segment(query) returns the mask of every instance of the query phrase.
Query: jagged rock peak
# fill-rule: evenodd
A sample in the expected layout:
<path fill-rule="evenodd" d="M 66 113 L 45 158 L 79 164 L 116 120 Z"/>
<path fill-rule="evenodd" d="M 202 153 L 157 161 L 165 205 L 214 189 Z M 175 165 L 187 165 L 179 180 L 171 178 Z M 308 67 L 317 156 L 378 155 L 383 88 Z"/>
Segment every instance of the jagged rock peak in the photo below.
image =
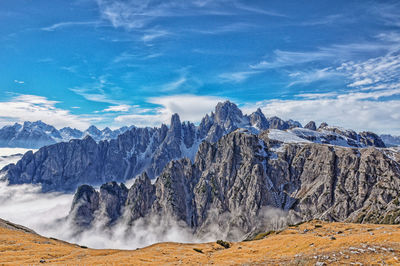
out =
<path fill-rule="evenodd" d="M 250 115 L 250 123 L 251 125 L 256 127 L 261 130 L 264 130 L 269 128 L 269 123 L 267 119 L 262 112 L 262 111 L 259 107 L 255 112 Z"/>
<path fill-rule="evenodd" d="M 318 129 L 321 129 L 326 127 L 329 125 L 325 122 L 322 122 L 319 127 Z"/>
<path fill-rule="evenodd" d="M 360 137 L 360 141 L 366 145 L 366 146 L 370 146 L 381 147 L 381 148 L 386 147 L 386 146 L 383 140 L 376 134 L 372 132 L 360 132 L 359 134 L 361 138 Z"/>
<path fill-rule="evenodd" d="M 178 138 L 181 138 L 181 134 L 182 126 L 179 115 L 176 113 L 174 114 L 173 114 L 171 118 L 170 131 L 173 135 L 174 136 Z"/>
<path fill-rule="evenodd" d="M 279 117 L 274 116 L 267 119 L 269 124 L 269 128 L 274 129 L 285 130 L 290 128 L 290 125 L 285 121 L 279 118 Z"/>
<path fill-rule="evenodd" d="M 307 123 L 304 128 L 309 129 L 315 131 L 317 129 L 316 126 L 315 122 L 313 121 L 311 121 Z"/>
<path fill-rule="evenodd" d="M 98 210 L 100 201 L 99 194 L 92 186 L 86 185 L 82 185 L 78 187 L 77 191 L 74 196 L 74 198 L 71 207 L 71 213 L 74 214 L 70 216 L 73 223 L 74 224 L 79 227 L 82 228 L 88 227 L 94 219 L 94 211 Z"/>
<path fill-rule="evenodd" d="M 100 135 L 101 133 L 101 132 L 96 126 L 92 125 L 85 131 L 91 134 Z"/>
<path fill-rule="evenodd" d="M 89 135 L 86 135 L 83 139 L 83 141 L 88 142 L 92 142 L 96 143 L 94 139 Z"/>
<path fill-rule="evenodd" d="M 215 115 L 216 121 L 222 123 L 228 120 L 230 120 L 233 122 L 241 122 L 237 120 L 243 117 L 242 111 L 238 108 L 236 104 L 229 102 L 231 101 L 226 101 L 224 102 L 219 102 L 216 107 L 215 110 Z"/>
<path fill-rule="evenodd" d="M 147 172 L 144 172 L 138 176 L 135 181 L 131 188 L 135 186 L 138 186 L 140 184 L 151 185 L 151 181 L 149 177 L 148 176 Z"/>
<path fill-rule="evenodd" d="M 170 124 L 171 128 L 174 127 L 180 127 L 181 125 L 181 123 L 179 115 L 176 113 L 175 113 L 171 116 L 171 120 Z"/>

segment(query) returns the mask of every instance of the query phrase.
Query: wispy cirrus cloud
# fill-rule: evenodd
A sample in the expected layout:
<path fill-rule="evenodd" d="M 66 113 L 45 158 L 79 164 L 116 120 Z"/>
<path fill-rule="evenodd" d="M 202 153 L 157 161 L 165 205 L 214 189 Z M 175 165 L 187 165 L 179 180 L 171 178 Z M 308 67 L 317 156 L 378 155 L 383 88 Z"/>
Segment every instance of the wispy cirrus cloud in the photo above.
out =
<path fill-rule="evenodd" d="M 161 52 L 156 52 L 136 51 L 125 51 L 120 54 L 114 57 L 111 62 L 113 64 L 125 63 L 131 61 L 140 61 L 147 60 L 163 56 L 164 54 Z"/>
<path fill-rule="evenodd" d="M 349 74 L 353 81 L 352 83 L 347 86 L 352 87 L 359 87 L 383 84 L 388 84 L 398 83 L 400 86 L 400 79 L 399 75 L 400 67 L 400 51 L 395 52 L 391 52 L 383 56 L 372 58 L 362 62 L 347 62 L 342 64 L 338 69 L 339 70 Z"/>
<path fill-rule="evenodd" d="M 74 66 L 76 65 L 72 66 L 64 66 L 60 67 L 61 69 L 71 73 L 75 73 L 73 74 L 77 73 L 78 66 Z"/>
<path fill-rule="evenodd" d="M 299 22 L 293 25 L 300 26 L 320 26 L 325 25 L 323 26 L 330 25 L 334 25 L 338 23 L 346 23 L 354 21 L 356 19 L 349 17 L 347 17 L 342 14 L 334 14 L 319 18 L 316 18 L 312 20 L 307 21 Z"/>
<path fill-rule="evenodd" d="M 287 86 L 290 87 L 295 85 L 304 84 L 310 84 L 319 81 L 325 81 L 331 79 L 336 79 L 340 77 L 344 77 L 345 75 L 344 74 L 339 72 L 329 67 L 328 68 L 318 69 L 314 69 L 302 71 L 298 71 L 290 73 L 289 77 L 291 81 Z"/>
<path fill-rule="evenodd" d="M 238 32 L 248 32 L 249 30 L 257 28 L 259 26 L 249 23 L 233 23 L 231 24 L 221 25 L 221 26 L 205 29 L 187 29 L 184 31 L 201 34 L 216 35 L 227 33 Z"/>
<path fill-rule="evenodd" d="M 380 133 L 400 134 L 400 99 L 400 78 L 398 74 L 400 70 L 400 48 L 394 51 L 392 46 L 384 55 L 364 60 L 348 61 L 335 68 L 331 67 L 310 72 L 295 72 L 290 75 L 297 79 L 293 85 L 303 82 L 307 83 L 324 78 L 330 78 L 330 75 L 339 75 L 339 78 L 347 82 L 348 89 L 324 93 L 305 93 L 296 95 L 295 99 L 279 100 L 267 100 L 246 106 L 248 112 L 254 109 L 254 105 L 262 108 L 266 115 L 271 116 L 276 115 L 286 119 L 296 119 L 303 123 L 313 120 L 320 122 L 326 121 L 330 124 L 337 125 L 358 130 L 368 130 Z"/>
<path fill-rule="evenodd" d="M 237 0 L 232 1 L 222 0 L 209 1 L 189 0 L 178 0 L 158 1 L 154 0 L 138 1 L 131 0 L 126 1 L 116 0 L 97 0 L 97 2 L 102 18 L 110 22 L 115 27 L 121 27 L 129 30 L 136 29 L 140 29 L 150 24 L 159 18 L 185 17 L 190 16 L 206 16 L 210 15 L 217 16 L 230 16 L 238 14 L 249 13 L 280 17 L 286 17 L 283 14 L 255 6 L 251 6 L 247 3 Z"/>
<path fill-rule="evenodd" d="M 64 22 L 56 23 L 46 27 L 41 28 L 41 30 L 46 31 L 53 31 L 64 28 L 78 26 L 83 26 L 100 25 L 100 21 L 67 21 L 69 22 Z"/>
<path fill-rule="evenodd" d="M 141 40 L 144 42 L 150 42 L 155 40 L 166 36 L 170 35 L 172 34 L 168 31 L 164 30 L 157 30 L 153 29 L 148 31 L 142 36 Z"/>
<path fill-rule="evenodd" d="M 106 76 L 101 76 L 94 81 L 95 82 L 85 84 L 77 87 L 69 88 L 69 90 L 77 94 L 90 101 L 104 103 L 108 103 L 118 105 L 125 104 L 125 102 L 121 100 L 115 99 L 114 96 L 115 92 L 122 90 L 113 84 L 113 83 L 108 81 Z"/>
<path fill-rule="evenodd" d="M 83 97 L 87 100 L 95 102 L 105 103 L 118 104 L 122 103 L 122 101 L 112 99 L 111 96 L 106 94 L 104 90 L 100 89 L 86 88 L 70 88 L 71 91 Z"/>
<path fill-rule="evenodd" d="M 255 63 L 249 64 L 248 68 L 237 71 L 222 73 L 217 76 L 224 82 L 232 82 L 239 83 L 256 74 L 273 70 L 289 73 L 288 77 L 289 81 L 287 87 L 291 87 L 299 84 L 303 85 L 312 83 L 317 81 L 338 79 L 350 76 L 350 79 L 355 79 L 356 67 L 360 72 L 360 68 L 367 69 L 369 64 L 375 64 L 371 61 L 382 60 L 378 58 L 372 59 L 363 66 L 356 61 L 360 55 L 371 54 L 381 54 L 392 55 L 390 59 L 385 56 L 385 61 L 391 69 L 387 69 L 386 73 L 380 71 L 381 68 L 386 68 L 383 64 L 373 70 L 380 72 L 380 76 L 384 75 L 388 78 L 394 77 L 399 68 L 393 68 L 392 64 L 396 64 L 397 56 L 400 50 L 400 35 L 396 32 L 386 32 L 374 36 L 374 40 L 358 43 L 338 44 L 334 44 L 324 47 L 320 47 L 310 51 L 295 51 L 275 50 L 269 55 L 263 57 L 263 59 Z M 373 71 L 372 69 L 367 73 L 362 74 L 370 76 L 362 80 L 360 76 L 353 83 L 348 85 L 351 87 L 366 85 L 373 83 L 374 81 L 371 77 Z M 308 65 L 316 63 L 321 66 L 327 66 L 319 68 L 310 68 Z M 349 74 L 345 71 L 341 71 L 345 69 L 355 74 Z M 349 67 L 353 65 L 353 69 L 350 71 Z M 374 79 L 378 82 L 378 76 Z"/>
<path fill-rule="evenodd" d="M 165 92 L 172 91 L 174 91 L 178 89 L 187 82 L 187 78 L 183 76 L 181 77 L 180 77 L 176 80 L 169 83 L 163 85 L 161 90 Z"/>
<path fill-rule="evenodd" d="M 19 80 L 14 80 L 14 83 L 20 84 L 24 84 L 26 82 Z"/>
<path fill-rule="evenodd" d="M 174 71 L 177 75 L 170 81 L 153 85 L 146 88 L 151 88 L 152 90 L 156 90 L 163 93 L 175 93 L 179 92 L 181 94 L 193 93 L 204 83 L 194 75 L 190 73 L 190 67 L 184 67 Z"/>
<path fill-rule="evenodd" d="M 391 26 L 400 27 L 400 5 L 397 1 L 389 3 L 385 2 L 383 2 L 375 3 L 374 5 L 367 8 L 368 11 L 372 14 L 376 16 L 376 17 L 387 25 Z"/>
<path fill-rule="evenodd" d="M 317 47 L 316 49 L 308 51 L 296 51 L 274 50 L 272 54 L 268 56 L 270 60 L 264 59 L 256 63 L 250 65 L 250 69 L 268 69 L 285 67 L 319 61 L 323 61 L 333 63 L 336 61 L 347 61 L 351 60 L 356 56 L 362 54 L 376 52 L 386 52 L 397 51 L 400 47 L 399 41 L 400 39 L 400 34 L 393 32 L 383 33 L 376 35 L 374 39 L 375 40 L 356 43 L 338 44 L 334 44 L 323 47 Z"/>
<path fill-rule="evenodd" d="M 220 74 L 218 77 L 221 82 L 236 83 L 240 83 L 245 81 L 251 77 L 260 73 L 262 72 L 260 71 L 256 71 L 252 70 L 254 71 L 246 71 L 232 72 L 228 72 Z"/>
<path fill-rule="evenodd" d="M 266 69 L 279 68 L 294 65 L 317 61 L 329 59 L 335 57 L 331 52 L 319 50 L 315 51 L 300 52 L 277 50 L 273 51 L 273 59 L 269 60 L 263 60 L 257 63 L 249 65 L 251 69 Z"/>

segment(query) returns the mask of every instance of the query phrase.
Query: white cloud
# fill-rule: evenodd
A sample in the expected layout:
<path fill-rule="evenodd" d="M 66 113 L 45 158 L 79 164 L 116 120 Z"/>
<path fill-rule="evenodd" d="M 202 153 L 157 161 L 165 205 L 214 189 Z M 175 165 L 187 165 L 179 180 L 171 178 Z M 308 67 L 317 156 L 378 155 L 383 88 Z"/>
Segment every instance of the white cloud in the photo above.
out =
<path fill-rule="evenodd" d="M 330 92 L 326 93 L 307 93 L 297 94 L 296 97 L 300 97 L 306 99 L 318 99 L 327 98 L 331 98 L 338 95 L 337 93 L 333 92 Z"/>
<path fill-rule="evenodd" d="M 90 119 L 80 116 L 71 114 L 68 110 L 61 109 L 56 107 L 57 101 L 52 101 L 44 97 L 33 95 L 19 95 L 7 101 L 0 102 L 0 125 L 4 126 L 11 123 L 29 121 L 34 121 L 41 120 L 58 128 L 69 126 L 82 129 L 87 128 L 90 124 Z"/>
<path fill-rule="evenodd" d="M 334 96 L 334 94 L 318 94 L 314 95 L 310 94 L 300 95 L 305 97 L 304 99 L 294 100 L 272 100 L 262 101 L 255 104 L 247 105 L 243 108 L 245 113 L 251 113 L 259 106 L 266 116 L 277 116 L 286 119 L 294 119 L 299 121 L 304 124 L 311 120 L 313 120 L 319 123 L 326 122 L 331 125 L 335 125 L 360 131 L 372 131 L 378 133 L 387 133 L 400 135 L 400 117 L 399 113 L 400 107 L 400 100 L 393 100 L 387 101 L 379 100 L 380 97 L 391 95 L 400 95 L 400 89 L 394 91 L 363 93 L 351 93 Z"/>
<path fill-rule="evenodd" d="M 120 123 L 127 124 L 132 124 L 138 126 L 158 126 L 162 123 L 169 124 L 172 114 L 177 113 L 179 114 L 182 121 L 199 122 L 204 117 L 206 113 L 213 111 L 217 103 L 227 99 L 211 96 L 183 95 L 174 95 L 172 96 L 156 97 L 148 99 L 148 102 L 154 104 L 161 106 L 155 109 L 155 113 L 151 114 L 139 114 L 137 113 L 117 116 L 115 120 Z"/>
<path fill-rule="evenodd" d="M 19 84 L 23 84 L 26 82 L 18 80 L 14 80 L 15 83 Z"/>
<path fill-rule="evenodd" d="M 58 221 L 66 216 L 69 211 L 73 198 L 73 194 L 49 193 L 41 193 L 41 187 L 38 185 L 27 184 L 8 186 L 3 180 L 0 184 L 0 200 L 2 203 L 0 209 L 0 217 L 9 221 L 26 226 L 34 230 L 38 233 L 50 237 L 57 237 L 60 233 Z"/>
<path fill-rule="evenodd" d="M 129 105 L 116 105 L 114 106 L 110 106 L 107 108 L 102 111 L 104 112 L 128 112 L 131 108 L 131 106 Z"/>
<path fill-rule="evenodd" d="M 365 85 L 368 85 L 374 83 L 372 80 L 373 79 L 368 78 L 364 78 L 366 79 L 356 81 L 348 85 L 350 87 L 357 87 Z"/>

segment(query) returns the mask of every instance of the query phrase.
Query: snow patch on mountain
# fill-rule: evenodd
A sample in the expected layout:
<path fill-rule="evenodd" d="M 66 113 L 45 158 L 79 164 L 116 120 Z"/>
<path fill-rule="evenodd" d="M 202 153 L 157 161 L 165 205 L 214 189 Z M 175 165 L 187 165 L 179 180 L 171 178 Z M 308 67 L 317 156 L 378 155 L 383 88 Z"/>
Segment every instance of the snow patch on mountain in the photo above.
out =
<path fill-rule="evenodd" d="M 270 129 L 268 135 L 269 138 L 275 140 L 285 143 L 310 143 L 312 142 L 305 139 L 298 136 L 292 132 L 275 129 Z"/>

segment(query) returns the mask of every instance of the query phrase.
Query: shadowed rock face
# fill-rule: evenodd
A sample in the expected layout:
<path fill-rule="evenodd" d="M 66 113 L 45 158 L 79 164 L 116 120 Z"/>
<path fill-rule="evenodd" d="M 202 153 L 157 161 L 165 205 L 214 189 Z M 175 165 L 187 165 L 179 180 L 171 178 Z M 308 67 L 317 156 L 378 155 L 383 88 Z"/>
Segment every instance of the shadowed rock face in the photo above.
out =
<path fill-rule="evenodd" d="M 267 130 L 257 136 L 238 130 L 222 137 L 217 143 L 202 142 L 193 163 L 188 159 L 182 159 L 168 163 L 153 185 L 146 174 L 139 177 L 129 190 L 127 197 L 123 196 L 120 201 L 124 210 L 119 218 L 124 219 L 130 224 L 142 217 L 149 217 L 153 215 L 172 217 L 185 223 L 199 233 L 206 231 L 209 225 L 217 224 L 222 228 L 239 228 L 243 232 L 250 232 L 263 225 L 260 218 L 265 208 L 272 207 L 287 211 L 289 216 L 293 220 L 323 219 L 333 221 L 340 221 L 386 223 L 400 223 L 400 212 L 399 197 L 400 187 L 399 154 L 386 149 L 366 148 L 347 148 L 321 144 L 287 144 L 269 139 Z M 78 221 L 83 219 L 74 211 L 86 202 L 83 198 L 72 206 L 70 218 Z M 100 199 L 99 207 L 108 204 L 108 198 Z M 102 213 L 97 219 L 110 219 L 109 215 Z M 95 209 L 91 215 L 95 215 Z"/>
<path fill-rule="evenodd" d="M 73 209 L 72 215 L 77 218 L 74 219 L 74 224 L 80 226 L 78 227 L 84 228 L 90 226 L 95 217 L 95 211 L 99 209 L 99 193 L 92 187 L 88 185 L 81 185 L 78 189 L 74 196 L 72 205 L 76 207 Z"/>
<path fill-rule="evenodd" d="M 316 126 L 315 122 L 313 121 L 311 121 L 305 125 L 304 128 L 312 130 L 316 131 L 315 130 L 317 129 Z"/>

